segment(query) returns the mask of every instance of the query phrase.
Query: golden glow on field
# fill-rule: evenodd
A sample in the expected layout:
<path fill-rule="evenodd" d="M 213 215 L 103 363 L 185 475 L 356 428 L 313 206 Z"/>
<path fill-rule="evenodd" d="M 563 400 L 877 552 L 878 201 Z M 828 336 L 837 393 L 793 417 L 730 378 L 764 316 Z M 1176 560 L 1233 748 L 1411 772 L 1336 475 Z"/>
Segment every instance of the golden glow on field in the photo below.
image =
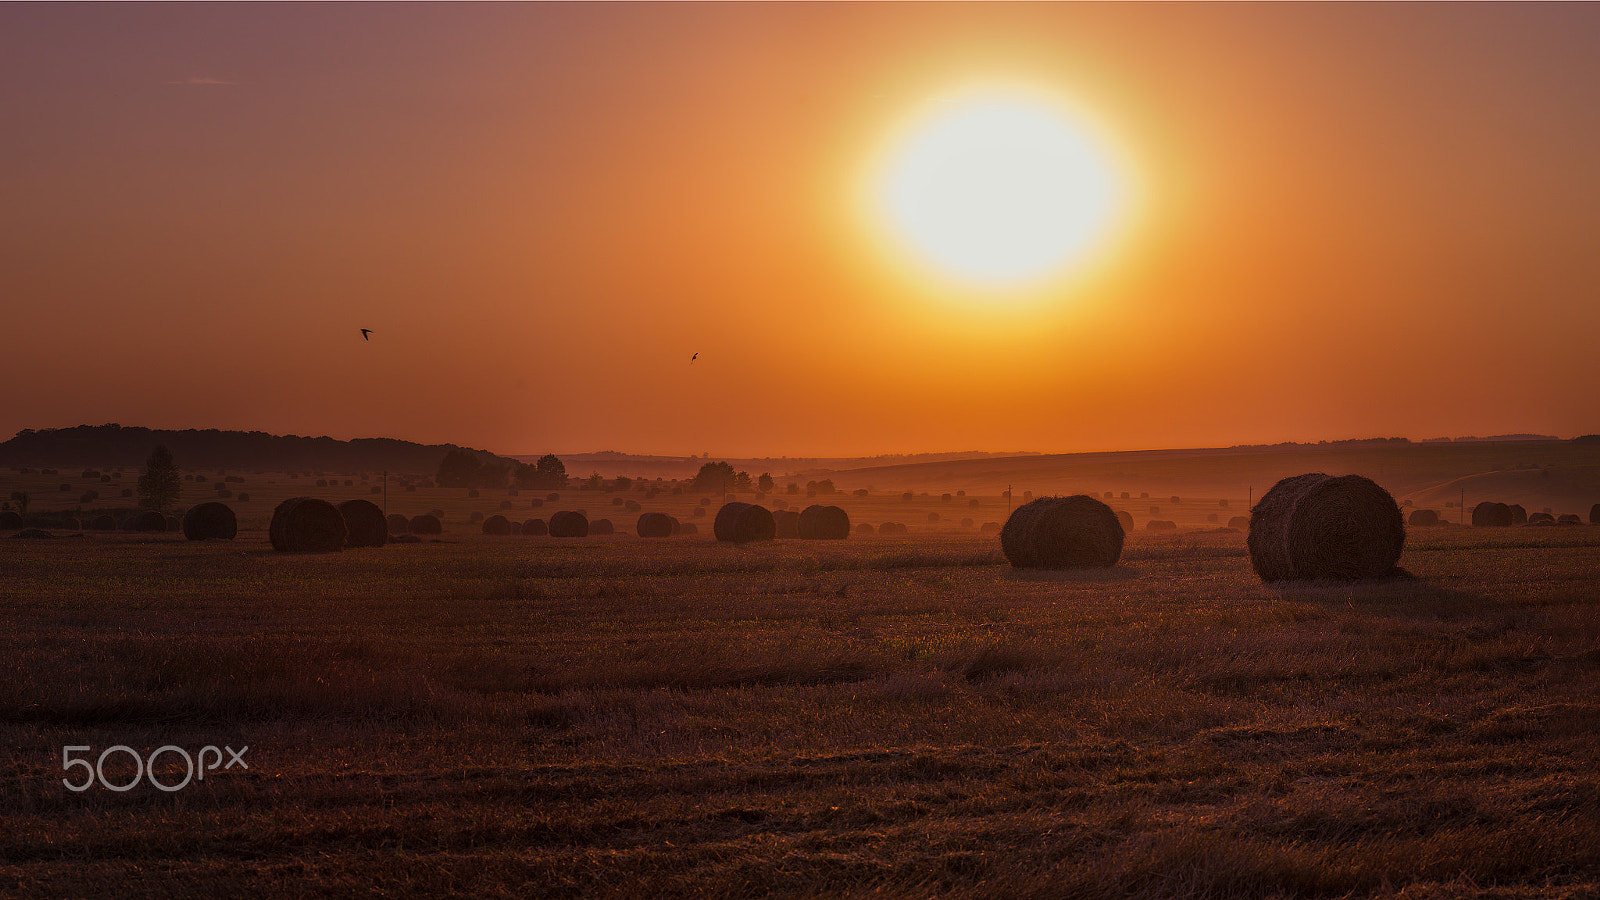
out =
<path fill-rule="evenodd" d="M 891 138 L 867 178 L 867 212 L 898 254 L 946 283 L 995 296 L 995 290 L 1019 293 L 1065 276 L 1086 264 L 1107 242 L 1128 202 L 1126 178 L 1094 127 L 1059 100 L 1030 91 L 990 89 L 936 97 L 923 104 Z"/>

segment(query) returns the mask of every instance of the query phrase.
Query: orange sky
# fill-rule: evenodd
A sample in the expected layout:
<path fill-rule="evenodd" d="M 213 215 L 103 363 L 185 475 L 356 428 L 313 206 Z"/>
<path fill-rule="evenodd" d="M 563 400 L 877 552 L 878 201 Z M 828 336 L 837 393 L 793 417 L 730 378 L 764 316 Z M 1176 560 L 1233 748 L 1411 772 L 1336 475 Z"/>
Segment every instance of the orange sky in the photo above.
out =
<path fill-rule="evenodd" d="M 1366 437 L 1599 432 L 1592 343 L 1600 329 L 1600 64 L 1591 50 L 1600 15 L 1596 5 L 901 4 L 207 5 L 0 5 L 0 301 L 3 305 L 0 430 L 109 423 L 457 442 L 505 453 L 604 450 L 726 456 L 863 454 L 964 449 L 1099 450 Z M 1111 138 L 1140 198 L 1104 254 L 1030 304 L 942 288 L 890 261 L 858 215 L 862 173 L 899 120 L 942 92 L 996 78 L 1072 98 Z"/>

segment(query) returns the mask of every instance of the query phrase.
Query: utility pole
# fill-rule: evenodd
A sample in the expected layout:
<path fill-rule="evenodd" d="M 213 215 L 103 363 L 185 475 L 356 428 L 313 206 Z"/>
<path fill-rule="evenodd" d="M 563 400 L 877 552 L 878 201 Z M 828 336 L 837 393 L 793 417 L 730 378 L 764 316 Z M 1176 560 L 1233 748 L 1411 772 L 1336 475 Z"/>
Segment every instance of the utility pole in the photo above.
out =
<path fill-rule="evenodd" d="M 383 499 L 384 513 L 387 518 L 387 472 L 385 469 L 382 474 L 382 483 Z"/>

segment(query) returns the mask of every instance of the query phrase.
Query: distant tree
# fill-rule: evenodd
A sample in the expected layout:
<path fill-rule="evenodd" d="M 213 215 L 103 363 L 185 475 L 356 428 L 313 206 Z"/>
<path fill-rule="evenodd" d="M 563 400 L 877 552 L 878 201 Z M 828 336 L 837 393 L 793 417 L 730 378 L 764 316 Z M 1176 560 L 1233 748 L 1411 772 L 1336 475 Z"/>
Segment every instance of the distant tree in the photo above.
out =
<path fill-rule="evenodd" d="M 603 477 L 598 473 L 593 473 L 589 478 L 585 479 L 585 485 L 587 489 L 594 490 L 600 490 L 603 485 Z"/>
<path fill-rule="evenodd" d="M 824 495 L 836 493 L 836 488 L 832 479 L 822 479 L 814 483 L 814 488 L 817 492 Z"/>
<path fill-rule="evenodd" d="M 533 465 L 519 465 L 516 475 L 516 485 L 521 488 L 540 489 L 561 489 L 566 487 L 568 480 L 564 464 L 554 454 L 546 454 Z"/>
<path fill-rule="evenodd" d="M 13 491 L 10 496 L 11 501 L 15 503 L 17 510 L 25 521 L 27 517 L 27 509 L 31 499 L 30 495 L 26 492 L 22 491 Z"/>
<path fill-rule="evenodd" d="M 625 491 L 631 489 L 634 483 L 633 479 L 625 476 L 618 476 L 614 482 L 615 489 L 619 491 Z"/>
<path fill-rule="evenodd" d="M 719 461 L 705 463 L 696 475 L 692 487 L 697 490 L 711 490 L 722 491 L 734 485 L 736 476 L 732 467 L 728 462 Z"/>
<path fill-rule="evenodd" d="M 467 449 L 455 448 L 446 452 L 439 465 L 436 480 L 440 487 L 495 488 L 505 487 L 507 481 L 508 467 L 482 458 L 479 454 Z"/>
<path fill-rule="evenodd" d="M 179 469 L 171 453 L 165 445 L 157 445 L 152 451 L 145 464 L 145 472 L 138 480 L 139 505 L 148 508 L 164 512 L 180 498 L 182 481 Z"/>
<path fill-rule="evenodd" d="M 770 473 L 762 473 L 757 480 L 757 486 L 760 491 L 765 492 L 771 492 L 775 486 L 775 482 Z"/>
<path fill-rule="evenodd" d="M 735 475 L 734 484 L 735 490 L 747 492 L 754 489 L 754 484 L 751 478 L 747 472 L 741 471 Z"/>
<path fill-rule="evenodd" d="M 800 491 L 799 484 L 790 482 L 787 486 L 786 493 L 792 495 L 797 495 Z"/>

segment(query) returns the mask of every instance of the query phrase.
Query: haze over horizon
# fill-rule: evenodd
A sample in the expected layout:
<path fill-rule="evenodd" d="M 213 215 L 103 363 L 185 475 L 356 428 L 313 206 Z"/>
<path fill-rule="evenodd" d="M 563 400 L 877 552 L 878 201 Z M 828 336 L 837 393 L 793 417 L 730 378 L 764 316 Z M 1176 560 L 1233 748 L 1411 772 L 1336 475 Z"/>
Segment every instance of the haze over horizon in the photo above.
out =
<path fill-rule="evenodd" d="M 834 457 L 1008 448 L 1055 452 L 1214 447 L 1359 438 L 1600 432 L 1591 376 L 1600 258 L 1589 246 L 1600 227 L 1600 66 L 1589 44 L 1600 23 L 1597 5 L 821 4 L 255 5 L 140 4 L 0 6 L 0 93 L 10 139 L 0 144 L 0 264 L 5 344 L 0 432 L 101 423 L 458 443 L 508 454 L 616 451 L 667 456 Z M 994 128 L 1015 126 L 1021 165 L 971 176 L 951 199 L 916 169 L 993 151 Z M 979 195 L 1051 201 L 1008 221 L 998 248 L 936 216 Z M 981 284 L 1033 231 L 1080 229 L 1082 248 L 1041 248 L 1045 274 Z M 1091 193 L 1097 213 L 1061 222 L 1046 214 Z M 916 144 L 944 128 L 955 144 Z M 1062 159 L 1084 166 L 1057 180 Z"/>

